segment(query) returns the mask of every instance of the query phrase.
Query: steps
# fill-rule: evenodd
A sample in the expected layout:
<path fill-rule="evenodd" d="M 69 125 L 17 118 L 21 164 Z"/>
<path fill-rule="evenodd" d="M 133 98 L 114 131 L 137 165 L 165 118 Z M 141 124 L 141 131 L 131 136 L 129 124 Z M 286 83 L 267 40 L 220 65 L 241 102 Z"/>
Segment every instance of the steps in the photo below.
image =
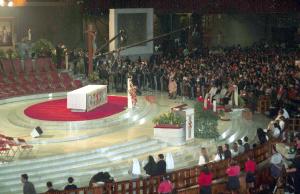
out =
<path fill-rule="evenodd" d="M 56 188 L 62 188 L 66 183 L 66 181 L 69 176 L 73 176 L 76 181 L 80 181 L 80 186 L 86 186 L 92 175 L 100 171 L 107 171 L 116 176 L 123 176 L 128 173 L 129 166 L 128 161 L 134 157 L 138 157 L 141 155 L 147 155 L 151 153 L 158 152 L 167 145 L 156 140 L 145 137 L 141 137 L 131 141 L 109 147 L 97 149 L 92 151 L 61 155 L 26 161 L 19 161 L 8 164 L 4 164 L 0 166 L 0 188 L 1 194 L 17 194 L 21 193 L 20 176 L 21 174 L 26 173 L 29 175 L 30 179 L 35 185 L 38 192 L 42 192 L 46 189 L 44 184 L 49 180 L 53 181 Z M 93 166 L 93 170 L 87 171 L 91 165 Z M 99 165 L 99 169 L 94 167 Z"/>

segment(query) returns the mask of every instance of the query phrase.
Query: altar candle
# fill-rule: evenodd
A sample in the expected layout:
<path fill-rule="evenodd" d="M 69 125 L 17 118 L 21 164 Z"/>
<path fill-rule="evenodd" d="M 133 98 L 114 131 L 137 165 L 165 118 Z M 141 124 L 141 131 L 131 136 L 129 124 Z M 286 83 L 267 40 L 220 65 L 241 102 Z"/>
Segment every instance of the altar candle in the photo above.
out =
<path fill-rule="evenodd" d="M 213 103 L 213 112 L 216 112 L 216 109 L 217 105 L 216 100 L 214 100 Z"/>
<path fill-rule="evenodd" d="M 207 109 L 207 99 L 205 97 L 204 102 L 204 109 Z"/>
<path fill-rule="evenodd" d="M 28 29 L 28 40 L 31 41 L 31 29 Z"/>

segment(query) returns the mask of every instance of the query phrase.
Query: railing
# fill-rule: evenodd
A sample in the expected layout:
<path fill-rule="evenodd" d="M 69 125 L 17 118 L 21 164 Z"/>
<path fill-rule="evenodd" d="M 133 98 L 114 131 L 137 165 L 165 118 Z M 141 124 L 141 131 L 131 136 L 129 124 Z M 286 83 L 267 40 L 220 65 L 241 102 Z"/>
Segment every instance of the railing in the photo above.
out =
<path fill-rule="evenodd" d="M 287 123 L 288 123 L 289 129 L 289 130 L 296 131 L 300 131 L 300 118 L 290 118 Z"/>
<path fill-rule="evenodd" d="M 75 190 L 69 191 L 64 191 L 50 192 L 46 192 L 43 194 L 103 194 L 104 192 L 103 193 L 103 188 L 101 187 L 81 187 L 83 188 L 79 188 Z"/>
<path fill-rule="evenodd" d="M 132 180 L 123 181 L 112 183 L 107 184 L 101 188 L 101 187 L 92 188 L 90 187 L 80 188 L 74 191 L 64 191 L 53 193 L 56 194 L 119 194 L 153 194 L 157 193 L 157 188 L 160 182 L 161 178 L 159 175 L 154 177 L 144 177 Z M 200 173 L 200 166 L 195 166 L 190 168 L 182 169 L 174 171 L 169 174 L 172 182 L 175 186 L 175 189 L 179 191 L 185 188 L 193 187 L 197 185 L 197 179 Z M 238 156 L 234 158 L 239 164 L 243 168 L 248 156 L 252 155 L 257 163 L 260 163 L 270 157 L 271 154 L 272 142 L 269 142 L 265 144 Z M 213 175 L 214 180 L 226 177 L 226 170 L 228 167 L 229 160 L 221 160 L 223 161 L 207 163 Z M 193 189 L 193 191 L 197 189 Z"/>
<path fill-rule="evenodd" d="M 257 107 L 257 111 L 263 114 L 267 111 L 269 111 L 271 100 L 270 102 L 270 97 L 268 96 L 260 96 L 258 102 Z"/>
<path fill-rule="evenodd" d="M 269 169 L 265 166 L 261 166 L 263 167 L 257 171 L 255 175 L 256 179 L 256 181 L 254 191 L 257 191 L 261 185 L 268 185 L 272 180 Z M 213 194 L 221 193 L 226 194 L 231 194 L 231 192 L 227 190 L 226 179 L 223 179 L 223 180 L 216 182 L 216 181 L 212 183 L 211 189 Z M 198 185 L 194 185 L 194 186 L 189 187 L 178 190 L 177 189 L 177 194 L 198 194 L 199 192 L 199 187 Z M 245 174 L 244 174 L 240 176 L 240 193 L 247 193 L 247 188 L 245 178 Z"/>

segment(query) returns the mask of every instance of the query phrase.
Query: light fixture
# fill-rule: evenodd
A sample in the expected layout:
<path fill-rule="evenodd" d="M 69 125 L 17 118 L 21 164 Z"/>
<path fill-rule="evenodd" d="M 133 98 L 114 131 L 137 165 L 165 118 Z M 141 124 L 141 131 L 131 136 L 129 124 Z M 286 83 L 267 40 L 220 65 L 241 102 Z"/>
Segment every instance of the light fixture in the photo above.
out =
<path fill-rule="evenodd" d="M 13 0 L 0 0 L 0 6 L 3 7 L 8 6 L 9 7 L 13 7 L 14 5 L 14 4 Z"/>
<path fill-rule="evenodd" d="M 13 1 L 11 1 L 13 0 L 9 1 L 7 5 L 10 7 L 13 7 Z"/>
<path fill-rule="evenodd" d="M 5 1 L 4 0 L 0 0 L 0 6 L 3 6 L 1 7 L 5 6 Z"/>

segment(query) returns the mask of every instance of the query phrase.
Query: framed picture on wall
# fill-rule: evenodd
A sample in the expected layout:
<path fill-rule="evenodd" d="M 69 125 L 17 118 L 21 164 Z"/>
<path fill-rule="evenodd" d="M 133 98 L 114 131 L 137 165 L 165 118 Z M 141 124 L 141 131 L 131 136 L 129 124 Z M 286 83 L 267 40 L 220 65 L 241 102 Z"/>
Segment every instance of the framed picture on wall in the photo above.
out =
<path fill-rule="evenodd" d="M 15 18 L 1 18 L 0 16 L 0 47 L 13 46 L 13 19 Z"/>

